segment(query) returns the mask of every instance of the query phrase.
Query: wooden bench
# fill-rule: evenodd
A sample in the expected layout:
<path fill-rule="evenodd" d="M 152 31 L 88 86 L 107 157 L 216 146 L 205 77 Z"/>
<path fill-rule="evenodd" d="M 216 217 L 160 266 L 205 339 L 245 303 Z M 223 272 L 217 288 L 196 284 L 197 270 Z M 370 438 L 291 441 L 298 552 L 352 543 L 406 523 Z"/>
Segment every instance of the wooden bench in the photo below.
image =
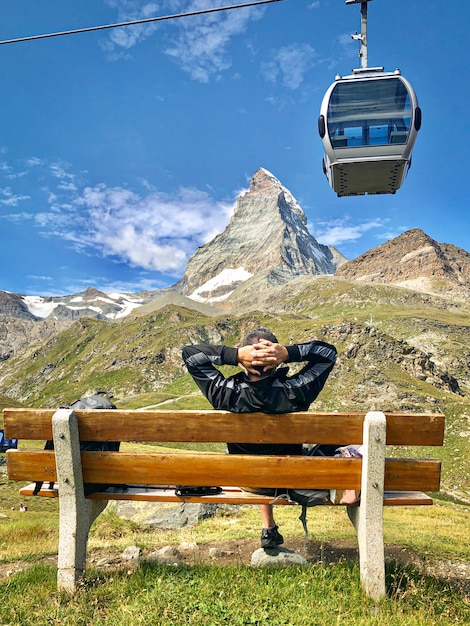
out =
<path fill-rule="evenodd" d="M 431 505 L 433 499 L 423 492 L 438 492 L 440 487 L 440 461 L 431 459 L 385 458 L 386 446 L 443 446 L 444 416 L 439 414 L 327 413 L 302 412 L 278 415 L 256 414 L 237 414 L 213 410 L 179 411 L 13 409 L 3 409 L 6 436 L 19 439 L 19 449 L 7 451 L 8 479 L 19 481 L 45 481 L 38 496 L 59 497 L 60 524 L 58 558 L 58 588 L 73 592 L 85 569 L 87 541 L 90 526 L 109 500 L 140 500 L 154 502 L 200 502 L 242 504 L 267 504 L 272 498 L 241 491 L 238 487 L 226 486 L 219 495 L 182 497 L 175 495 L 174 485 L 243 485 L 361 491 L 360 505 L 348 506 L 348 514 L 357 531 L 362 585 L 369 596 L 376 600 L 385 594 L 383 527 L 383 505 Z M 296 456 L 253 456 L 190 452 L 80 452 L 80 440 L 87 441 L 157 442 L 214 442 L 363 444 L 363 459 Z M 55 451 L 22 449 L 23 440 L 44 441 L 54 439 Z M 130 486 L 126 488 L 112 488 L 84 496 L 83 483 Z M 33 495 L 33 483 L 19 490 L 22 495 Z M 49 482 L 56 483 L 49 490 Z"/>

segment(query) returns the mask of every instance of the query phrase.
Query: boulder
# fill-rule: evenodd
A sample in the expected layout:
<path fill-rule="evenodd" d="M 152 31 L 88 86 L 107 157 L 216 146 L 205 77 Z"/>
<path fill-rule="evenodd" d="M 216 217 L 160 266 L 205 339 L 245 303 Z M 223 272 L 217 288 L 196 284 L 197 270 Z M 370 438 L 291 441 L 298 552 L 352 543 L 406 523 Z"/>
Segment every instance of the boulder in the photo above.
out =
<path fill-rule="evenodd" d="M 270 567 L 296 565 L 297 566 L 304 566 L 308 564 L 307 560 L 299 554 L 295 552 L 282 547 L 276 547 L 278 548 L 268 550 L 261 548 L 257 549 L 252 555 L 251 560 L 251 565 L 257 567 Z"/>

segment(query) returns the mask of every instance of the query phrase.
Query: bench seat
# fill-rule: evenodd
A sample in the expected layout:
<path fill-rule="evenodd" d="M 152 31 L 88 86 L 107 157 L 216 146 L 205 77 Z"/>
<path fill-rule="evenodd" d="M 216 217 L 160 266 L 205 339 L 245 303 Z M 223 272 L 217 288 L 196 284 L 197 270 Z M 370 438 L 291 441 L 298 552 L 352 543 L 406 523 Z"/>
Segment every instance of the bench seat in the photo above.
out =
<path fill-rule="evenodd" d="M 213 504 L 229 504 L 240 505 L 249 504 L 253 505 L 268 504 L 272 501 L 271 497 L 246 492 L 236 487 L 224 486 L 219 494 L 200 496 L 182 496 L 175 494 L 175 486 L 129 485 L 126 489 L 111 487 L 106 490 L 93 493 L 87 497 L 92 500 L 117 500 L 159 502 L 183 502 Z M 418 491 L 384 491 L 383 506 L 404 506 L 433 505 L 433 499 L 425 493 Z M 56 498 L 60 496 L 56 482 L 51 489 L 48 482 L 36 495 L 42 497 Z M 33 496 L 36 483 L 31 483 L 18 490 L 21 496 Z M 293 503 L 280 498 L 275 505 L 292 505 Z M 330 506 L 345 506 L 327 500 L 323 505 Z"/>

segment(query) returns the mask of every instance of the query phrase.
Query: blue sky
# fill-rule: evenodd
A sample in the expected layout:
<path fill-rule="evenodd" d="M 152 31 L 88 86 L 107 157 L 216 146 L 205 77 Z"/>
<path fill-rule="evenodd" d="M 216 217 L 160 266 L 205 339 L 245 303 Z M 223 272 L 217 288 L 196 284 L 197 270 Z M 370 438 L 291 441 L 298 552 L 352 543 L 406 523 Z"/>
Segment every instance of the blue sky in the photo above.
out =
<path fill-rule="evenodd" d="M 359 65 L 357 44 L 350 35 L 360 29 L 359 5 L 346 6 L 343 0 L 285 0 L 268 5 L 110 30 L 0 45 L 0 129 L 0 289 L 30 295 L 59 295 L 83 291 L 88 285 L 110 292 L 134 292 L 173 285 L 181 276 L 191 254 L 227 226 L 235 201 L 259 166 L 268 169 L 290 190 L 307 215 L 310 230 L 320 243 L 331 243 L 350 259 L 411 228 L 420 228 L 436 240 L 470 250 L 467 179 L 470 132 L 466 94 L 470 78 L 468 43 L 470 3 L 435 0 L 375 0 L 369 3 L 369 66 L 399 67 L 417 92 L 424 122 L 413 153 L 413 165 L 404 186 L 394 195 L 337 198 L 320 169 L 323 149 L 316 130 L 321 99 L 337 73 L 348 74 Z M 221 0 L 40 0 L 2 0 L 0 11 L 0 40 L 4 40 L 241 3 Z"/>

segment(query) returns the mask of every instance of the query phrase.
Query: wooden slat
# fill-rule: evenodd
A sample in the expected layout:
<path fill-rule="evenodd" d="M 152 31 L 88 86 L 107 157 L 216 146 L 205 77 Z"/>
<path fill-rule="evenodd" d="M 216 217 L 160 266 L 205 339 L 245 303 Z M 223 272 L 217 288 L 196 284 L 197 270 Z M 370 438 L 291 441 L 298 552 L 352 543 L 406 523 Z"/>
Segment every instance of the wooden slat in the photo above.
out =
<path fill-rule="evenodd" d="M 34 451 L 10 450 L 6 452 L 7 470 L 7 475 L 9 480 L 16 480 L 57 481 L 57 476 L 55 462 L 55 453 L 52 451 Z"/>
<path fill-rule="evenodd" d="M 99 499 L 162 502 L 183 502 L 222 504 L 251 504 L 255 505 L 264 504 L 271 504 L 273 496 L 264 496 L 247 492 L 233 488 L 229 490 L 226 488 L 219 494 L 208 496 L 190 496 L 183 497 L 175 495 L 174 490 L 164 489 L 145 489 L 133 488 L 127 491 L 117 491 L 113 493 L 101 492 L 90 495 L 90 499 Z M 402 506 L 433 505 L 433 500 L 426 493 L 414 491 L 410 492 L 402 491 L 398 492 L 385 492 L 384 497 L 384 506 Z M 291 505 L 295 503 L 279 497 L 276 501 L 276 505 Z M 328 500 L 324 505 L 333 506 L 346 506 L 343 504 L 334 504 Z"/>
<path fill-rule="evenodd" d="M 45 440 L 52 439 L 52 417 L 56 409 L 39 409 L 25 408 L 21 409 L 15 408 L 4 408 L 3 412 L 4 428 L 5 432 L 17 433 L 21 436 L 15 438 L 26 440 Z"/>
<path fill-rule="evenodd" d="M 433 492 L 438 492 L 440 488 L 441 464 L 440 460 L 430 459 L 409 459 L 387 458 L 385 464 L 384 489 L 388 491 L 413 491 L 415 490 Z"/>
<path fill-rule="evenodd" d="M 216 454 L 212 455 L 147 453 L 137 454 L 121 452 L 116 453 L 82 452 L 82 468 L 84 482 L 91 483 L 120 484 L 155 484 L 218 485 L 231 483 L 235 474 L 240 485 L 275 487 L 280 485 L 279 480 L 288 481 L 280 486 L 305 486 L 306 477 L 311 471 L 315 482 L 321 483 L 321 488 L 330 488 L 329 484 L 336 479 L 344 489 L 359 488 L 362 461 L 353 459 L 314 458 L 296 457 L 253 456 Z M 16 454 L 7 454 L 7 467 L 9 480 L 57 480 L 54 454 L 46 451 L 14 451 Z"/>
<path fill-rule="evenodd" d="M 20 488 L 18 493 L 22 496 L 31 496 L 36 495 L 38 497 L 42 497 L 59 498 L 59 492 L 56 484 L 52 489 L 49 489 L 49 483 L 44 483 L 43 487 L 34 495 L 34 491 L 36 486 L 36 482 L 34 482 Z"/>
<path fill-rule="evenodd" d="M 143 486 L 136 486 L 122 490 L 116 489 L 111 492 L 98 492 L 90 495 L 89 499 L 102 500 L 115 500 L 161 502 L 192 502 L 218 504 L 268 504 L 272 501 L 272 497 L 264 496 L 242 491 L 238 488 L 232 487 L 224 487 L 223 491 L 219 494 L 208 496 L 200 496 L 182 497 L 176 495 L 173 488 L 158 488 Z M 384 506 L 404 506 L 433 505 L 433 499 L 425 493 L 415 491 L 407 492 L 384 492 Z M 37 495 L 41 497 L 49 497 L 56 498 L 60 495 L 56 484 L 51 490 L 47 482 Z M 32 483 L 19 490 L 21 496 L 32 496 L 36 483 Z M 292 503 L 284 499 L 278 499 L 276 505 L 287 505 Z M 343 505 L 333 505 L 329 500 L 325 504 L 329 506 L 345 506 Z"/>
<path fill-rule="evenodd" d="M 365 413 L 321 413 L 303 412 L 275 415 L 251 413 L 238 414 L 222 411 L 156 411 L 78 410 L 80 439 L 90 441 L 201 442 L 292 443 L 357 444 L 362 443 L 362 427 Z M 410 445 L 431 446 L 443 444 L 444 428 L 444 416 L 439 414 L 416 414 L 412 415 L 387 413 L 387 445 Z M 51 419 L 55 409 L 4 409 L 5 434 L 8 438 L 43 440 L 52 438 Z"/>
<path fill-rule="evenodd" d="M 358 488 L 360 484 L 362 461 L 353 459 L 311 458 L 293 456 L 289 457 L 230 455 L 197 455 L 175 454 L 148 455 L 148 460 L 141 464 L 135 461 L 135 455 L 131 455 L 124 463 L 129 466 L 122 472 L 122 459 L 114 458 L 99 460 L 96 455 L 88 453 L 90 459 L 84 460 L 84 482 L 101 482 L 95 478 L 97 472 L 104 476 L 113 476 L 111 482 L 116 483 L 125 482 L 122 478 L 128 474 L 127 470 L 131 467 L 134 475 L 128 482 L 143 483 L 204 485 L 208 484 L 221 485 L 233 482 L 235 475 L 239 485 L 270 487 L 304 487 L 309 486 L 317 488 L 330 488 L 331 483 L 338 482 L 348 489 Z M 102 462 L 108 466 L 103 474 Z"/>
<path fill-rule="evenodd" d="M 82 461 L 84 482 L 112 484 L 175 484 L 198 485 L 222 485 L 231 483 L 236 475 L 238 484 L 251 486 L 332 489 L 360 489 L 362 461 L 357 459 L 300 457 L 277 457 L 269 456 L 174 454 L 144 453 L 138 454 L 121 452 L 117 453 L 82 452 Z M 439 490 L 440 478 L 440 460 L 398 459 L 387 459 L 385 470 L 385 490 L 418 490 L 435 492 Z M 56 481 L 54 453 L 47 451 L 28 451 L 14 450 L 7 453 L 8 476 L 12 480 L 33 480 Z"/>
<path fill-rule="evenodd" d="M 445 416 L 442 414 L 399 414 L 385 413 L 387 420 L 387 424 L 386 441 L 387 445 L 437 446 L 442 446 L 444 442 L 445 422 Z"/>

